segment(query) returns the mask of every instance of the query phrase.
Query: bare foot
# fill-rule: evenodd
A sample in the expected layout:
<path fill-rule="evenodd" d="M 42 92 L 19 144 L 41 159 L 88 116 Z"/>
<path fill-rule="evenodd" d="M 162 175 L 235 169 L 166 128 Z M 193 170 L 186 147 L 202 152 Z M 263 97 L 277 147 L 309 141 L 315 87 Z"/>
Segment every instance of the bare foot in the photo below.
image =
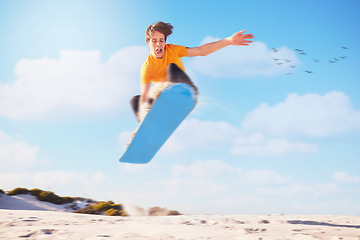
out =
<path fill-rule="evenodd" d="M 128 148 L 132 141 L 137 132 L 137 128 L 134 132 L 132 132 L 130 139 L 127 144 L 126 146 L 126 150 Z"/>
<path fill-rule="evenodd" d="M 133 139 L 137 132 L 137 130 L 135 130 L 131 135 L 131 141 Z"/>

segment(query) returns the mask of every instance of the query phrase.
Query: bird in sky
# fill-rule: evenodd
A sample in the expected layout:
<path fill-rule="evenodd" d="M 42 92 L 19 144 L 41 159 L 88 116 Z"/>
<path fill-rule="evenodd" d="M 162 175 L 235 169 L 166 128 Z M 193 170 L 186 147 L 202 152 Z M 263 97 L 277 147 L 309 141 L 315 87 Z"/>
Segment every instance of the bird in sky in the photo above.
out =
<path fill-rule="evenodd" d="M 337 62 L 342 60 L 348 57 L 346 56 L 339 56 L 337 57 L 333 57 L 329 59 L 328 58 L 328 62 L 334 64 L 332 63 L 337 63 Z M 309 55 L 302 49 L 297 48 L 293 50 L 301 55 Z M 320 61 L 320 60 L 316 58 L 312 58 L 315 63 L 319 63 Z M 314 73 L 312 72 L 314 71 L 307 70 L 303 71 L 308 74 Z M 345 46 L 340 46 L 341 48 L 345 50 L 349 50 L 349 48 Z M 286 62 L 283 63 L 288 63 L 292 61 L 287 59 L 286 59 L 282 59 Z M 289 67 L 293 68 L 297 67 L 294 65 L 288 65 Z M 280 65 L 279 63 L 276 64 Z"/>

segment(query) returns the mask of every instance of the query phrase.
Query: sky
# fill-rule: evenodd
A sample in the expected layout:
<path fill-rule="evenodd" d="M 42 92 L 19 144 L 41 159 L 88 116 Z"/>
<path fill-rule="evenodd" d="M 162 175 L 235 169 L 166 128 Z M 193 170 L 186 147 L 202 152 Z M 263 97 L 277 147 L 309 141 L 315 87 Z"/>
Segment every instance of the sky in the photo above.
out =
<path fill-rule="evenodd" d="M 360 214 L 360 63 L 359 0 L 297 1 L 197 1 L 140 1 L 90 0 L 84 1 L 0 0 L 0 189 L 7 191 L 17 187 L 36 188 L 52 191 L 61 196 L 77 196 L 122 203 L 129 209 L 135 206 L 145 208 L 159 206 L 189 214 Z M 149 164 L 142 165 L 126 164 L 118 161 L 137 123 L 129 104 L 129 99 L 140 92 L 139 80 L 140 68 L 149 53 L 144 37 L 146 26 L 158 21 L 170 22 L 174 27 L 174 33 L 168 38 L 167 43 L 193 47 L 230 36 L 234 33 L 244 29 L 256 37 L 250 46 L 230 46 L 205 57 L 183 58 L 187 73 L 199 88 L 199 100 L 195 109 L 179 127 Z"/>

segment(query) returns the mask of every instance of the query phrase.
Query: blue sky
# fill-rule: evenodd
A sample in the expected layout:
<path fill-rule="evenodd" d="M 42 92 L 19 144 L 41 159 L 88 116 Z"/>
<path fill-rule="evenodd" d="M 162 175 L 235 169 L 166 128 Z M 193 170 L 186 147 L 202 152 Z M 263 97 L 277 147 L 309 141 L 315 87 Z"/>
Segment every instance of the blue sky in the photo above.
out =
<path fill-rule="evenodd" d="M 184 213 L 245 214 L 268 213 L 327 214 L 360 214 L 360 91 L 359 2 L 354 0 L 306 1 L 224 1 L 218 2 L 184 1 L 180 2 L 158 1 L 154 3 L 147 1 L 12 1 L 0 0 L 0 188 L 10 190 L 16 187 L 39 188 L 53 191 L 60 195 L 80 196 L 123 203 L 127 206 L 151 207 L 156 205 L 177 210 Z M 174 24 L 174 31 L 167 42 L 192 47 L 206 42 L 226 37 L 244 28 L 255 36 L 254 43 L 247 47 L 229 47 L 206 57 L 183 58 L 187 71 L 200 90 L 199 102 L 196 108 L 149 164 L 143 165 L 122 164 L 118 162 L 131 132 L 138 126 L 128 103 L 131 96 L 139 93 L 139 70 L 149 51 L 144 40 L 146 26 L 160 20 Z"/>

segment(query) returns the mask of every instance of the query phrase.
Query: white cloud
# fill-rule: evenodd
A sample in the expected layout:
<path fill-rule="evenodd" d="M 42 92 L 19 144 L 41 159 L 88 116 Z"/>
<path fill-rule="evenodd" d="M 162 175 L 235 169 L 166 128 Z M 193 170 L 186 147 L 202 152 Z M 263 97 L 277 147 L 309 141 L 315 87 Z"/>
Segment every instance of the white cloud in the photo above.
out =
<path fill-rule="evenodd" d="M 257 188 L 257 193 L 269 197 L 273 196 L 280 197 L 288 197 L 307 198 L 305 199 L 316 197 L 320 197 L 337 193 L 340 189 L 338 185 L 333 183 L 317 183 L 311 184 L 299 182 L 294 182 L 280 186 L 261 188 Z"/>
<path fill-rule="evenodd" d="M 276 172 L 269 170 L 259 170 L 245 171 L 221 160 L 216 159 L 214 160 L 200 160 L 188 165 L 178 164 L 171 167 L 171 175 L 166 179 L 151 181 L 150 180 L 146 186 L 146 190 L 156 195 L 161 194 L 167 198 L 180 198 L 184 196 L 188 197 L 193 196 L 199 197 L 213 195 L 218 199 L 218 198 L 222 199 L 225 195 L 232 198 L 239 187 L 256 185 L 257 186 L 280 184 L 286 183 L 289 179 Z"/>
<path fill-rule="evenodd" d="M 291 142 L 286 139 L 274 138 L 267 138 L 261 133 L 253 133 L 255 134 L 244 135 L 241 137 L 239 137 L 235 140 L 234 145 L 231 149 L 231 152 L 236 155 L 280 155 L 292 153 L 310 153 L 317 152 L 317 145 L 313 144 L 297 142 Z"/>
<path fill-rule="evenodd" d="M 356 183 L 354 184 L 360 183 L 360 176 L 354 176 L 349 174 L 345 172 L 341 172 L 341 171 L 333 174 L 333 178 L 336 182 L 343 183 Z"/>
<path fill-rule="evenodd" d="M 235 155 L 281 155 L 293 153 L 308 153 L 317 152 L 317 145 L 315 144 L 298 142 L 292 142 L 282 138 L 269 138 L 261 133 L 255 133 L 245 134 L 239 129 L 224 121 L 217 122 L 207 121 L 202 121 L 198 119 L 191 119 L 184 122 L 176 131 L 165 145 L 162 152 L 167 153 L 177 153 L 185 150 L 188 151 L 195 150 L 197 151 L 204 150 L 208 151 L 216 149 L 226 148 L 230 148 L 230 152 Z M 121 134 L 121 136 L 129 136 L 128 132 L 127 134 Z"/>
<path fill-rule="evenodd" d="M 235 138 L 239 131 L 235 127 L 228 123 L 224 121 L 215 122 L 211 121 L 202 121 L 198 119 L 190 119 L 183 122 L 171 137 L 168 142 L 164 146 L 164 152 L 176 153 L 185 150 L 206 150 L 217 149 L 222 148 L 229 144 Z"/>
<path fill-rule="evenodd" d="M 272 170 L 264 169 L 260 170 L 252 170 L 244 172 L 243 179 L 241 180 L 245 181 L 250 184 L 255 185 L 262 185 L 281 184 L 286 183 L 290 181 L 290 178 L 285 177 L 278 173 Z"/>
<path fill-rule="evenodd" d="M 147 47 L 137 47 L 135 46 L 122 49 L 111 56 L 106 62 L 102 62 L 100 51 L 76 51 L 64 50 L 60 52 L 59 60 L 46 58 L 33 60 L 23 59 L 16 65 L 15 71 L 16 79 L 12 82 L 0 83 L 0 116 L 15 119 L 42 119 L 72 116 L 82 114 L 92 114 L 101 113 L 112 110 L 120 111 L 124 106 L 128 107 L 129 97 L 138 91 L 139 73 L 141 65 L 146 57 L 148 51 Z"/>
<path fill-rule="evenodd" d="M 292 179 L 283 176 L 279 173 L 272 170 L 267 169 L 253 170 L 245 171 L 239 168 L 233 166 L 220 160 L 199 160 L 187 166 L 185 165 L 177 165 L 173 166 L 171 171 L 173 178 L 183 178 L 188 180 L 193 181 L 201 179 L 206 180 L 211 182 L 220 179 L 229 179 L 233 184 L 242 185 L 244 184 L 257 185 L 284 184 L 287 183 Z"/>
<path fill-rule="evenodd" d="M 271 170 L 265 169 L 245 171 L 221 160 L 199 160 L 188 165 L 182 164 L 178 164 L 171 167 L 171 175 L 161 180 L 154 180 L 148 181 L 143 193 L 157 196 L 158 198 L 171 199 L 183 199 L 187 201 L 191 198 L 195 197 L 200 200 L 204 196 L 206 200 L 210 198 L 215 202 L 221 199 L 232 199 L 238 194 L 240 188 L 242 194 L 247 194 L 252 191 L 254 186 L 259 187 L 264 186 L 284 184 L 288 184 L 291 179 L 283 176 L 281 174 Z M 221 208 L 222 206 L 216 206 Z"/>
<path fill-rule="evenodd" d="M 268 48 L 266 44 L 261 42 L 254 42 L 248 46 L 230 46 L 220 50 L 205 57 L 200 57 L 192 59 L 189 65 L 192 69 L 205 75 L 217 78 L 225 77 L 236 78 L 247 76 L 274 76 L 288 73 L 292 71 L 291 65 L 299 65 L 300 61 L 297 57 L 295 52 L 285 47 L 278 48 L 279 52 L 274 52 L 272 49 Z M 203 43 L 214 41 L 219 39 L 208 37 L 204 39 Z M 287 62 L 288 59 L 292 62 Z M 278 63 L 282 63 L 279 66 Z"/>
<path fill-rule="evenodd" d="M 121 195 L 129 198 L 131 203 L 141 206 L 151 207 L 155 205 L 166 206 L 184 213 L 227 213 L 231 214 L 238 213 L 271 213 L 278 212 L 287 213 L 291 212 L 304 213 L 315 213 L 330 214 L 335 209 L 343 209 L 344 202 L 348 202 L 345 212 L 358 211 L 357 202 L 349 199 L 356 199 L 357 191 L 350 191 L 336 182 L 308 182 L 303 179 L 295 179 L 290 175 L 268 168 L 243 169 L 239 167 L 239 162 L 216 159 L 211 160 L 199 160 L 186 164 L 182 163 L 171 166 L 167 165 L 168 161 L 160 162 L 156 161 L 141 175 L 146 179 L 145 184 L 143 178 L 135 178 L 127 184 L 122 186 Z M 133 176 L 134 172 L 122 168 L 119 176 L 125 181 Z M 322 209 L 316 207 L 328 205 Z"/>
<path fill-rule="evenodd" d="M 28 172 L 9 172 L 3 171 L 5 172 L 0 172 L 1 185 L 1 189 L 6 190 L 11 190 L 17 187 L 25 187 L 30 186 L 28 187 L 32 187 L 34 186 L 26 185 L 30 183 L 30 178 L 31 180 L 32 173 Z"/>
<path fill-rule="evenodd" d="M 247 115 L 242 123 L 243 130 L 248 131 L 259 131 L 273 135 L 280 135 L 297 134 L 314 137 L 324 137 L 337 134 L 345 133 L 351 130 L 360 130 L 360 111 L 352 108 L 350 101 L 347 95 L 341 92 L 333 91 L 322 96 L 318 94 L 306 94 L 300 97 L 297 93 L 289 94 L 286 100 L 273 106 L 264 103 L 249 113 Z"/>
<path fill-rule="evenodd" d="M 34 186 L 38 186 L 43 188 L 47 186 L 58 187 L 68 186 L 69 187 L 74 184 L 79 185 L 83 187 L 90 188 L 101 187 L 107 179 L 106 175 L 100 171 L 93 174 L 90 174 L 82 172 L 78 173 L 79 172 L 68 172 L 57 170 L 59 171 L 54 171 L 38 172 L 32 175 L 32 182 Z"/>
<path fill-rule="evenodd" d="M 184 176 L 198 179 L 201 178 L 214 178 L 219 175 L 225 174 L 239 174 L 243 173 L 241 169 L 235 168 L 228 164 L 220 160 L 209 160 L 205 161 L 199 160 L 194 163 L 188 166 L 181 165 L 177 165 L 173 166 L 171 172 L 172 172 L 172 176 L 177 177 L 184 177 Z"/>
<path fill-rule="evenodd" d="M 10 168 L 25 168 L 40 163 L 39 159 L 38 161 L 39 148 L 35 146 L 31 146 L 27 143 L 23 141 L 9 135 L 0 130 L 0 165 L 2 170 Z"/>
<path fill-rule="evenodd" d="M 108 177 L 103 173 L 99 171 L 92 174 L 87 173 L 83 172 L 69 172 L 58 170 L 56 171 L 42 171 L 36 172 L 0 172 L 1 188 L 5 190 L 10 190 L 20 186 L 28 188 L 39 188 L 45 190 L 51 190 L 58 194 L 62 194 L 61 193 L 76 196 L 80 193 L 82 194 L 91 192 L 95 195 L 97 191 L 101 192 L 100 190 L 104 188 L 104 183 L 108 181 Z"/>

